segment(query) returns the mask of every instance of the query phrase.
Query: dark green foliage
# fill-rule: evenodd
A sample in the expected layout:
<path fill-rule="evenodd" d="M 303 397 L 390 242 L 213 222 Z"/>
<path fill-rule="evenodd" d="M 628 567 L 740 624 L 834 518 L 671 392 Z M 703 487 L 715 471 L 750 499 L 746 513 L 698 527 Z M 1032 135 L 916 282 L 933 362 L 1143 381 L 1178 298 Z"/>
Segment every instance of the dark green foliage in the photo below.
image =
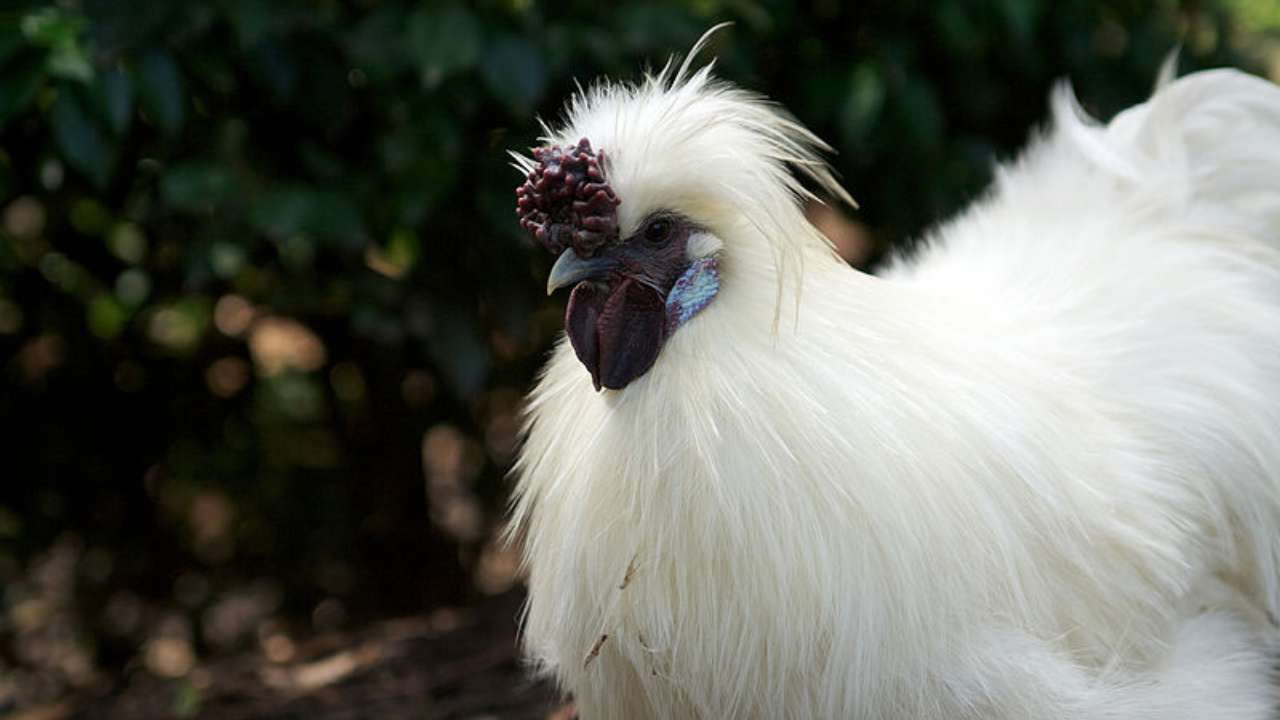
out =
<path fill-rule="evenodd" d="M 0 494 L 0 583 L 14 587 L 31 558 L 68 533 L 109 561 L 84 574 L 77 594 L 103 657 L 128 658 L 136 632 L 106 629 L 95 608 L 126 591 L 162 604 L 174 597 L 195 618 L 223 591 L 262 576 L 276 579 L 285 613 L 303 617 L 323 598 L 338 598 L 357 614 L 407 612 L 468 599 L 477 568 L 502 554 L 485 540 L 501 516 L 519 402 L 560 325 L 562 306 L 541 296 L 548 258 L 520 232 L 512 212 L 518 177 L 505 153 L 538 143 L 537 113 L 553 121 L 574 84 L 602 75 L 625 78 L 688 47 L 716 21 L 737 21 L 711 42 L 721 75 L 780 100 L 837 148 L 836 165 L 863 207 L 856 213 L 881 251 L 947 215 L 981 190 L 994 158 L 1009 155 L 1043 117 L 1053 81 L 1071 77 L 1087 107 L 1105 116 L 1144 96 L 1166 54 L 1183 43 L 1183 68 L 1263 59 L 1265 14 L 1241 0 L 1254 24 L 1232 22 L 1227 8 L 1211 2 L 1116 0 L 880 0 L 856 3 L 731 0 L 546 4 L 528 0 L 389 2 L 321 0 L 72 0 L 10 4 L 0 11 L 0 395 L 7 455 Z M 196 576 L 211 588 L 183 595 L 174 579 Z"/>

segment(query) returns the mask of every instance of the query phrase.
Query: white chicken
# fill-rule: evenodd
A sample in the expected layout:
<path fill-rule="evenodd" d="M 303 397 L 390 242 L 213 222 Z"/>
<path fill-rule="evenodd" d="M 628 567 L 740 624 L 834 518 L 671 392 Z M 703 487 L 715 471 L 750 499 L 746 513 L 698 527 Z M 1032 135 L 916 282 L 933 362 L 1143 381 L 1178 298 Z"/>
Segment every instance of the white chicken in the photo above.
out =
<path fill-rule="evenodd" d="M 876 277 L 842 263 L 801 210 L 809 188 L 848 201 L 821 158 L 827 147 L 784 111 L 685 62 L 632 85 L 601 83 L 572 100 L 565 125 L 519 165 L 529 178 L 518 194 L 521 223 L 558 256 L 548 288 L 572 287 L 563 338 L 531 393 L 512 524 L 523 539 L 530 594 L 523 629 L 527 655 L 574 696 L 582 720 L 1109 719 L 1260 720 L 1277 717 L 1276 659 L 1280 602 L 1280 87 L 1230 69 L 1162 79 L 1154 96 L 1103 126 L 1084 116 L 1065 86 L 1053 96 L 1053 123 L 1017 161 L 999 168 L 989 194 Z"/>

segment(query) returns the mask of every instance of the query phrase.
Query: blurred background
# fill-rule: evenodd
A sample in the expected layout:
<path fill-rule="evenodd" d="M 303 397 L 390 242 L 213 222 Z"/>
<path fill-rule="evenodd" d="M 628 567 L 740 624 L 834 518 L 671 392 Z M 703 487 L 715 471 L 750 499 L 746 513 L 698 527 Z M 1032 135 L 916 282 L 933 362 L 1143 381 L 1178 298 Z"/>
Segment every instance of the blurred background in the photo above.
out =
<path fill-rule="evenodd" d="M 207 663 L 247 653 L 286 663 L 304 638 L 351 631 L 373 622 L 495 602 L 508 614 L 518 601 L 517 558 L 494 537 L 502 521 L 523 396 L 560 327 L 564 299 L 543 297 L 549 258 L 521 233 L 513 217 L 516 174 L 505 153 L 538 144 L 537 116 L 553 121 L 574 85 L 602 75 L 625 79 L 686 49 L 713 23 L 735 21 L 711 41 L 720 74 L 782 102 L 836 148 L 835 164 L 862 208 L 815 214 L 851 260 L 865 267 L 977 196 L 995 159 L 1009 157 L 1043 119 L 1052 82 L 1069 77 L 1087 109 L 1104 118 L 1147 95 L 1162 59 L 1180 46 L 1182 70 L 1230 64 L 1280 81 L 1280 3 L 1275 0 L 880 0 L 628 2 L 248 0 L 8 0 L 0 11 L 0 374 L 0 719 L 57 718 L 67 696 L 107 697 L 139 675 L 169 683 L 171 715 L 199 715 Z"/>

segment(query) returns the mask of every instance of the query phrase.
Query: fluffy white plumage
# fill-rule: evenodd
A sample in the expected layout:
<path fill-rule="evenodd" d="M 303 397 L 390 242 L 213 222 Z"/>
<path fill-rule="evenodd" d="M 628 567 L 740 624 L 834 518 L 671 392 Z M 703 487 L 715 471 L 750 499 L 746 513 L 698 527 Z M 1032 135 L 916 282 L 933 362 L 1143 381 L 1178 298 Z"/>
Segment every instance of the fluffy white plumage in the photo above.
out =
<path fill-rule="evenodd" d="M 523 634 L 530 657 L 574 694 L 582 720 L 938 718 L 1263 720 L 1274 716 L 1278 696 L 1272 678 L 1280 613 L 1280 87 L 1222 69 L 1162 82 L 1153 98 L 1101 126 L 1082 115 L 1065 86 L 1055 94 L 1053 124 L 1016 162 L 1000 168 L 988 195 L 877 277 L 847 267 L 803 217 L 797 172 L 834 197 L 848 199 L 819 158 L 825 146 L 783 111 L 710 75 L 670 67 L 636 85 L 602 84 L 576 98 L 551 142 L 569 145 L 584 137 L 605 151 L 624 238 L 654 209 L 678 211 L 706 230 L 689 242 L 689 256 L 716 255 L 723 280 L 718 298 L 668 338 L 651 369 L 622 390 L 597 391 L 567 342 L 560 342 L 531 396 L 512 524 L 524 538 L 530 593 Z"/>

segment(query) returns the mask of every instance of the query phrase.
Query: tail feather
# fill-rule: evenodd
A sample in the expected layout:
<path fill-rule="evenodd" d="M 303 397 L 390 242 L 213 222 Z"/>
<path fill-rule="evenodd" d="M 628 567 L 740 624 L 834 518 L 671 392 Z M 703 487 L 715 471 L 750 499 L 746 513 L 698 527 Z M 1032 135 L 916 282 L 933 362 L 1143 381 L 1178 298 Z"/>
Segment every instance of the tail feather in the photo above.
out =
<path fill-rule="evenodd" d="M 1066 87 L 1061 88 L 1054 96 L 1054 112 L 1058 125 L 1094 163 L 1126 179 L 1148 184 L 1155 183 L 1182 203 L 1200 206 L 1219 215 L 1231 214 L 1242 220 L 1251 220 L 1250 234 L 1266 239 L 1273 247 L 1280 247 L 1280 145 L 1274 141 L 1280 134 L 1280 86 L 1230 68 L 1201 72 L 1176 80 L 1162 81 L 1150 101 L 1123 112 L 1105 127 L 1087 119 Z"/>

